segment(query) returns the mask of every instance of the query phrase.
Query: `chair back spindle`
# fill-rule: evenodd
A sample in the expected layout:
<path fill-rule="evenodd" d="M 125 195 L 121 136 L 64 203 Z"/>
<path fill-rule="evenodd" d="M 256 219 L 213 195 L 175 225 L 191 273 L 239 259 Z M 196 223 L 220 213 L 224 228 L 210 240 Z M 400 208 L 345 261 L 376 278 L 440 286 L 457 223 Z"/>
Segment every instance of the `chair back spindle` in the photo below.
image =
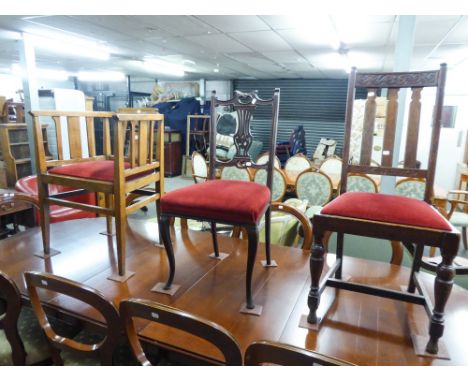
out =
<path fill-rule="evenodd" d="M 387 176 L 413 177 L 426 180 L 426 187 L 424 200 L 429 203 L 432 197 L 436 160 L 440 131 L 443 100 L 443 91 L 446 74 L 446 65 L 442 64 L 440 70 L 405 73 L 359 73 L 353 68 L 348 84 L 348 92 L 345 125 L 345 135 L 343 153 L 343 166 L 341 174 L 340 193 L 347 192 L 347 177 L 349 173 L 373 174 Z M 425 88 L 437 88 L 434 99 L 435 105 L 432 115 L 432 128 L 429 154 L 426 168 L 421 169 L 417 160 L 418 146 L 420 146 L 422 113 L 421 100 L 425 95 L 430 97 L 431 93 Z M 356 89 L 364 89 L 366 96 L 359 158 L 352 158 L 354 163 L 350 163 L 350 148 L 354 99 L 356 95 Z M 406 141 L 404 145 L 404 168 L 398 168 L 395 164 L 398 160 L 398 153 L 395 153 L 395 142 L 398 114 L 404 112 L 405 107 L 399 107 L 398 100 L 400 89 L 409 89 L 411 96 L 408 108 L 408 116 L 406 126 Z M 376 128 L 376 118 L 379 113 L 376 97 L 386 91 L 386 107 L 384 129 L 383 133 Z M 377 167 L 371 165 L 376 135 L 382 135 L 382 144 L 380 161 L 382 165 Z"/>

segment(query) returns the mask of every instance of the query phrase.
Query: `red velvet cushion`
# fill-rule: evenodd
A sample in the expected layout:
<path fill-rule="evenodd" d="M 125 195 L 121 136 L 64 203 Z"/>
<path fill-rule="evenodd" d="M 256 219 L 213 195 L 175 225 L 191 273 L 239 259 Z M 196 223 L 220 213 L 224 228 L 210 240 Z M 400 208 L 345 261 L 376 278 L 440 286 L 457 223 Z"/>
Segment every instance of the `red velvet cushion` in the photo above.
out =
<path fill-rule="evenodd" d="M 96 213 L 55 205 L 50 205 L 50 222 L 53 223 L 70 220 L 85 218 L 96 218 Z M 37 197 L 38 193 L 37 186 L 37 177 L 34 175 L 19 179 L 15 185 L 15 189 L 20 192 Z M 87 193 L 85 194 L 68 197 L 65 200 L 69 200 L 92 205 L 96 205 L 96 193 Z M 61 192 L 74 190 L 74 187 L 53 184 L 49 184 L 49 190 L 50 196 Z M 40 217 L 38 209 L 36 212 L 36 222 L 39 222 Z"/>
<path fill-rule="evenodd" d="M 49 173 L 54 174 L 68 175 L 68 176 L 112 182 L 114 177 L 114 161 L 110 160 L 103 160 L 99 161 L 93 161 L 78 163 L 71 164 L 53 168 L 49 170 Z M 125 163 L 125 168 L 131 166 L 127 163 Z"/>
<path fill-rule="evenodd" d="M 214 180 L 200 183 L 169 192 L 161 198 L 161 212 L 167 214 L 198 217 L 202 220 L 218 220 L 243 224 L 256 224 L 260 219 L 264 213 L 270 201 L 270 191 L 266 186 L 252 182 L 239 181 L 233 180 Z"/>
<path fill-rule="evenodd" d="M 428 204 L 423 201 L 411 198 L 401 196 L 382 194 L 358 192 L 349 192 L 341 195 L 324 207 L 321 211 L 321 215 L 332 215 L 376 221 L 397 224 L 435 229 L 447 231 L 451 231 L 451 227 L 443 216 Z"/>

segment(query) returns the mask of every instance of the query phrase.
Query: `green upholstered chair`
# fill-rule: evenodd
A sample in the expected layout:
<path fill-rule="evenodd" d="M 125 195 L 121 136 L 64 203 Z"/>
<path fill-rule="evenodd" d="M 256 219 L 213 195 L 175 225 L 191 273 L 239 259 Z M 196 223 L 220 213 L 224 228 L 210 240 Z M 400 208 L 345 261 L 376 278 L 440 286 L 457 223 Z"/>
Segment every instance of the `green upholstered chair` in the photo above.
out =
<path fill-rule="evenodd" d="M 298 199 L 307 201 L 307 205 L 308 207 L 305 213 L 308 218 L 312 218 L 314 214 L 320 211 L 323 206 L 331 200 L 333 192 L 333 187 L 331 179 L 323 172 L 310 169 L 302 172 L 297 178 L 295 188 Z"/>
<path fill-rule="evenodd" d="M 404 178 L 397 181 L 395 185 L 395 192 L 397 195 L 409 197 L 417 199 L 422 200 L 424 199 L 424 195 L 426 184 L 425 180 L 416 178 Z"/>
<path fill-rule="evenodd" d="M 220 179 L 225 180 L 234 180 L 251 181 L 251 177 L 249 171 L 245 168 L 239 168 L 235 166 L 227 166 L 222 168 L 221 175 Z"/>
<path fill-rule="evenodd" d="M 359 192 L 378 193 L 378 187 L 375 181 L 369 176 L 365 174 L 349 174 L 347 180 L 347 192 Z M 342 189 L 340 183 L 338 186 L 338 190 Z"/>
<path fill-rule="evenodd" d="M 265 152 L 258 156 L 256 160 L 256 164 L 262 165 L 267 163 L 268 161 L 269 156 L 269 152 Z M 280 169 L 281 169 L 281 163 L 278 157 L 276 155 L 274 158 L 274 167 Z"/>
<path fill-rule="evenodd" d="M 286 177 L 281 169 L 275 167 L 273 170 L 273 177 L 272 194 L 271 196 L 272 202 L 281 201 L 286 193 L 287 185 Z M 254 178 L 254 182 L 261 184 L 266 185 L 267 181 L 267 170 L 261 169 L 256 171 Z"/>

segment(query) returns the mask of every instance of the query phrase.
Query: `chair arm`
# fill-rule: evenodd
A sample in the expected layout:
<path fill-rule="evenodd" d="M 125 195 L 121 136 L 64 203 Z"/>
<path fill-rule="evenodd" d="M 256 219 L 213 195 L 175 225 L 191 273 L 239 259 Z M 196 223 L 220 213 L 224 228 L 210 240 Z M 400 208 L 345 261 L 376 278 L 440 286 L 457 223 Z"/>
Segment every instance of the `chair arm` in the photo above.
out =
<path fill-rule="evenodd" d="M 22 201 L 32 204 L 35 208 L 39 209 L 39 200 L 37 196 L 32 195 L 24 193 L 15 193 L 14 198 L 15 200 Z"/>

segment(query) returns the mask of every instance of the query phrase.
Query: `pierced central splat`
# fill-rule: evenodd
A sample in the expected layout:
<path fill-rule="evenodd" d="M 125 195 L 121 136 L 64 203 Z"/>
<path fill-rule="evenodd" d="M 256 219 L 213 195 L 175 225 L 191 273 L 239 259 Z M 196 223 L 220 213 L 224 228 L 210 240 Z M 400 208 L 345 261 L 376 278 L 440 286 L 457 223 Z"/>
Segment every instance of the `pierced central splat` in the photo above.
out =
<path fill-rule="evenodd" d="M 252 117 L 252 112 L 251 108 L 245 107 L 238 107 L 236 111 L 238 116 L 238 127 L 236 132 L 233 137 L 236 149 L 235 160 L 244 159 L 251 160 L 249 153 L 248 153 L 253 141 L 253 137 L 251 133 L 250 124 Z"/>

